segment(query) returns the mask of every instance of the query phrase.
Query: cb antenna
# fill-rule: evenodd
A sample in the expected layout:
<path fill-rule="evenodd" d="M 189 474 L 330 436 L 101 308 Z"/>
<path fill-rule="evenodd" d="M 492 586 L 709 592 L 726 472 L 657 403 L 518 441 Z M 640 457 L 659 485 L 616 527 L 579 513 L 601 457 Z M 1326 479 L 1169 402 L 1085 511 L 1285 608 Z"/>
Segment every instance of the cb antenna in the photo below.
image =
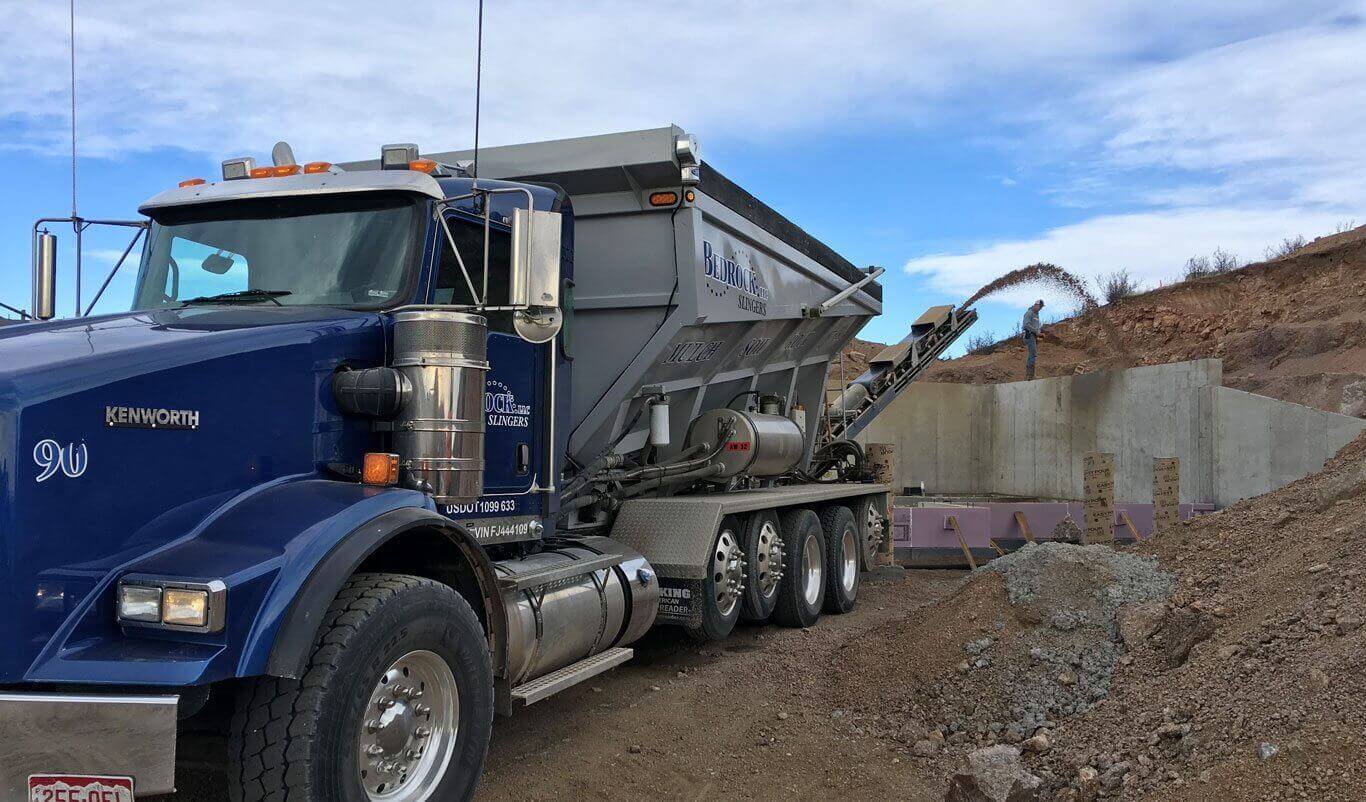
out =
<path fill-rule="evenodd" d="M 483 0 L 479 0 L 478 5 L 476 70 L 476 89 L 474 127 L 474 141 L 472 175 L 473 179 L 472 186 L 477 187 L 479 149 L 480 107 L 481 95 L 482 60 L 482 29 L 484 4 Z"/>
<path fill-rule="evenodd" d="M 77 136 L 76 99 L 76 47 L 74 30 L 75 26 L 75 0 L 70 0 L 69 7 L 70 56 L 71 144 L 71 182 L 72 210 L 71 215 L 74 221 L 78 220 L 77 199 Z"/>

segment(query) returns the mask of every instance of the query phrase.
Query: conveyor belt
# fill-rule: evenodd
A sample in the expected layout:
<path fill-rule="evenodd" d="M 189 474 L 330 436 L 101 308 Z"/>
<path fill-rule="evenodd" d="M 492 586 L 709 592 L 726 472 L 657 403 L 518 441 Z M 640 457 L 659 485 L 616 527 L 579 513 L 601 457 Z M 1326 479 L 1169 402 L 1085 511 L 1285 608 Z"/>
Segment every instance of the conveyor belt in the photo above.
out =
<path fill-rule="evenodd" d="M 822 433 L 826 441 L 853 438 L 864 428 L 926 368 L 931 364 L 977 320 L 977 313 L 973 309 L 959 310 L 951 305 L 931 307 L 912 324 L 910 334 L 898 344 L 888 347 L 871 359 L 869 370 L 849 385 L 839 400 L 827 410 L 827 425 Z M 866 397 L 862 392 L 851 392 L 855 385 L 862 385 L 867 391 Z"/>

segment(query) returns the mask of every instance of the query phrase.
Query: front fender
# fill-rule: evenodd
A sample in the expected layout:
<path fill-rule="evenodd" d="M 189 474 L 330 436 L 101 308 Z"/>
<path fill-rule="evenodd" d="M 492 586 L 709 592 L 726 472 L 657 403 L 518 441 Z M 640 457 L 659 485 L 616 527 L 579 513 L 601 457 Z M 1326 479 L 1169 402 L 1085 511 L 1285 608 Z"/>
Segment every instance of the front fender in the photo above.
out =
<path fill-rule="evenodd" d="M 335 544 L 320 560 L 299 565 L 297 569 L 281 572 L 293 581 L 279 581 L 270 600 L 263 608 L 256 632 L 245 648 L 239 674 L 243 676 L 268 675 L 295 678 L 301 677 L 305 670 L 323 617 L 342 587 L 362 563 L 382 545 L 406 532 L 416 529 L 434 530 L 446 536 L 460 549 L 470 564 L 483 596 L 494 653 L 494 666 L 501 665 L 506 632 L 505 611 L 498 598 L 495 572 L 487 555 L 468 531 L 428 507 L 404 507 L 381 514 L 346 533 L 339 539 L 329 538 Z"/>
<path fill-rule="evenodd" d="M 373 487 L 304 475 L 259 487 L 228 501 L 183 537 L 112 572 L 77 621 L 34 665 L 25 679 L 37 681 L 185 687 L 263 671 L 273 638 L 292 601 L 313 570 L 340 542 L 372 521 L 397 510 L 418 509 L 436 517 L 430 498 L 416 491 Z M 225 630 L 217 633 L 197 634 L 144 629 L 121 632 L 113 623 L 114 585 L 118 577 L 130 573 L 198 580 L 220 579 L 228 586 Z"/>

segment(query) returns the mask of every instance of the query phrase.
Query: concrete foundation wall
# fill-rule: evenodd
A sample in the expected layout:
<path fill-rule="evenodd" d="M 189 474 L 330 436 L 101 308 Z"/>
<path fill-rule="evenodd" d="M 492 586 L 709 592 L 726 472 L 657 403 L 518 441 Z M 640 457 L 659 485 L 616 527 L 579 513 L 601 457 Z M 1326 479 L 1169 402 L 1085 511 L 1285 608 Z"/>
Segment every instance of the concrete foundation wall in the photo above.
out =
<path fill-rule="evenodd" d="M 1244 496 L 1265 492 L 1318 469 L 1328 457 L 1365 427 L 1365 421 L 1223 388 L 1220 360 L 1199 360 L 1109 372 L 994 385 L 914 384 L 860 435 L 861 442 L 885 442 L 897 445 L 898 486 L 924 483 L 928 493 L 997 494 L 1054 499 L 1081 499 L 1084 455 L 1090 450 L 1115 453 L 1117 501 L 1151 501 L 1152 458 L 1175 456 L 1181 459 L 1181 501 L 1225 504 Z"/>
<path fill-rule="evenodd" d="M 1222 506 L 1280 487 L 1319 470 L 1332 455 L 1366 429 L 1366 420 L 1318 410 L 1224 387 L 1212 387 L 1208 390 L 1213 422 L 1213 445 L 1214 501 Z"/>

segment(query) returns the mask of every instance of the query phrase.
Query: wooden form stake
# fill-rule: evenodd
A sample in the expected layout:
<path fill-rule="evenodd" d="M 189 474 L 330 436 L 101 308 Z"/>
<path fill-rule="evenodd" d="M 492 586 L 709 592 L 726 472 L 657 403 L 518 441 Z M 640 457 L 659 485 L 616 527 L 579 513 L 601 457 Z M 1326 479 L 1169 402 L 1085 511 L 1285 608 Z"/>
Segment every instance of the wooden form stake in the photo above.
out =
<path fill-rule="evenodd" d="M 946 516 L 946 520 L 955 533 L 958 541 L 968 563 L 973 571 L 978 567 L 965 540 L 955 515 Z"/>
<path fill-rule="evenodd" d="M 1140 542 L 1144 539 L 1140 534 L 1126 511 L 1121 510 L 1119 513 L 1122 523 L 1126 526 L 1135 542 Z"/>
<path fill-rule="evenodd" d="M 1020 529 L 1025 540 L 1030 543 L 1034 543 L 1035 541 L 1026 518 L 1023 512 L 1016 510 L 1013 516 L 1016 523 Z"/>

